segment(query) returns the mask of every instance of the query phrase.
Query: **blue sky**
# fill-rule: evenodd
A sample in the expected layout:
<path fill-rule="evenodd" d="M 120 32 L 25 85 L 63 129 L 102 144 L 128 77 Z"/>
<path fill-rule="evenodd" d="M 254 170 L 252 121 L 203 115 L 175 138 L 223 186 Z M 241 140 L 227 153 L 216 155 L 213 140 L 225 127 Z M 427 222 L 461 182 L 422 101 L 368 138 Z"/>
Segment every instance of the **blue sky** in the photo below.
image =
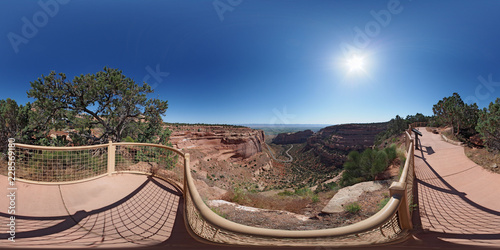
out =
<path fill-rule="evenodd" d="M 100 71 L 105 66 L 121 69 L 125 75 L 140 83 L 145 81 L 154 87 L 155 93 L 150 96 L 168 100 L 170 106 L 163 120 L 170 122 L 247 124 L 254 123 L 330 124 L 386 121 L 397 115 L 405 116 L 419 112 L 428 115 L 432 115 L 432 105 L 456 91 L 468 102 L 476 102 L 483 108 L 500 96 L 500 1 L 371 0 L 367 1 L 259 0 L 180 0 L 176 1 L 144 0 L 139 1 L 75 0 L 6 0 L 0 2 L 0 88 L 0 99 L 12 98 L 21 104 L 28 102 L 26 91 L 30 89 L 30 82 L 53 71 L 62 72 L 70 77 Z M 364 58 L 360 70 L 351 70 L 346 62 L 353 57 Z"/>

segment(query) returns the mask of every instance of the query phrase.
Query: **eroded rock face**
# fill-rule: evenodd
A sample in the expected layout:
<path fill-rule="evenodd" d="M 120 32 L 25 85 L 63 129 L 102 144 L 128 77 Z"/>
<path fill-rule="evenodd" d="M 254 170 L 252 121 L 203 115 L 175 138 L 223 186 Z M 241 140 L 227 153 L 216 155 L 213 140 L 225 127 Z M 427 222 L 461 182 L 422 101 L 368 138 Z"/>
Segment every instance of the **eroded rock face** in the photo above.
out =
<path fill-rule="evenodd" d="M 349 152 L 353 150 L 357 150 L 360 151 L 372 146 L 375 140 L 376 135 L 383 131 L 386 127 L 386 123 L 372 123 L 370 124 L 349 124 L 330 126 L 322 129 L 307 139 L 306 150 L 313 150 L 315 154 L 319 156 L 322 162 L 326 164 L 341 167 L 345 161 Z"/>
<path fill-rule="evenodd" d="M 262 146 L 264 142 L 264 132 L 260 130 L 256 130 L 248 128 L 238 128 L 236 127 L 224 128 L 220 126 L 199 126 L 201 127 L 189 126 L 190 130 L 174 129 L 169 140 L 175 148 L 184 148 L 188 149 L 192 148 L 212 156 L 218 160 L 222 160 L 230 158 L 239 158 L 246 159 L 262 151 Z"/>
<path fill-rule="evenodd" d="M 281 133 L 276 136 L 273 140 L 273 143 L 278 144 L 291 144 L 302 143 L 306 142 L 308 138 L 314 134 L 314 132 L 310 130 L 304 130 L 306 131 L 301 131 L 293 133 Z"/>
<path fill-rule="evenodd" d="M 273 139 L 273 143 L 276 144 L 288 144 L 301 143 L 306 142 L 309 137 L 315 133 L 310 130 L 303 130 L 305 131 L 301 131 L 293 133 L 283 133 L 279 134 Z"/>

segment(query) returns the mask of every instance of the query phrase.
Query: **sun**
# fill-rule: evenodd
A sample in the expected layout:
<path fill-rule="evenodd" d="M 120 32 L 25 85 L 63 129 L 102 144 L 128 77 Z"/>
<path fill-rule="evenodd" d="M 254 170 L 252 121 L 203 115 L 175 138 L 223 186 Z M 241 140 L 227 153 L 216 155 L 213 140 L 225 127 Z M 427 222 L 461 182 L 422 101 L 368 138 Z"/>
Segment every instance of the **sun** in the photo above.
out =
<path fill-rule="evenodd" d="M 353 57 L 347 60 L 347 63 L 346 63 L 349 70 L 349 72 L 356 72 L 365 71 L 365 59 L 362 57 L 355 55 Z"/>

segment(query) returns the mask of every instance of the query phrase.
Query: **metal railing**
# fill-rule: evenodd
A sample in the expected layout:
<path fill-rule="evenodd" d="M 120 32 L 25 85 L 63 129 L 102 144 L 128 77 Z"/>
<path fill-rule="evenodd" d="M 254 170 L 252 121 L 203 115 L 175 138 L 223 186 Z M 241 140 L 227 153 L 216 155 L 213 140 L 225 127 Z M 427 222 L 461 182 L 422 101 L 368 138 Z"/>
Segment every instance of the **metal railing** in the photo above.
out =
<path fill-rule="evenodd" d="M 411 210 L 414 173 L 413 154 L 413 142 L 411 131 L 406 133 L 406 142 L 407 158 L 399 181 L 392 184 L 390 188 L 391 197 L 387 205 L 374 215 L 367 219 L 357 223 L 337 228 L 297 231 L 260 228 L 235 223 L 219 216 L 206 205 L 199 194 L 191 174 L 190 159 L 189 154 L 173 148 L 161 145 L 140 143 L 112 143 L 101 145 L 78 147 L 46 147 L 21 144 L 15 144 L 17 158 L 16 162 L 17 180 L 42 184 L 65 184 L 85 181 L 116 173 L 131 172 L 158 176 L 177 185 L 183 190 L 184 200 L 184 219 L 190 234 L 198 240 L 228 244 L 249 245 L 287 245 L 291 246 L 342 245 L 364 245 L 390 242 L 405 239 L 412 228 L 411 217 Z"/>

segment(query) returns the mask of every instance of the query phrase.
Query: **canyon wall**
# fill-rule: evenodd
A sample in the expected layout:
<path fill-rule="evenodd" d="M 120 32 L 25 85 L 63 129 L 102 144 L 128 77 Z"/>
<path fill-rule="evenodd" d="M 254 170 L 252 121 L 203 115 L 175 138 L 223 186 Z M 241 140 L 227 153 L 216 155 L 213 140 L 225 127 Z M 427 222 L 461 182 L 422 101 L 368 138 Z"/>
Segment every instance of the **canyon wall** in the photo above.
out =
<path fill-rule="evenodd" d="M 262 147 L 265 139 L 263 131 L 250 129 L 245 127 L 233 127 L 211 126 L 191 126 L 187 127 L 182 127 L 178 128 L 174 127 L 170 127 L 171 132 L 170 141 L 175 148 L 195 149 L 220 160 L 223 160 L 231 158 L 237 158 L 246 159 L 262 151 Z"/>
<path fill-rule="evenodd" d="M 313 150 L 314 154 L 320 157 L 320 158 L 323 163 L 337 167 L 341 167 L 345 161 L 349 152 L 353 150 L 361 151 L 373 145 L 376 135 L 385 130 L 387 123 L 372 123 L 368 124 L 347 124 L 330 126 L 322 129 L 307 139 L 307 144 L 304 150 Z"/>
<path fill-rule="evenodd" d="M 301 131 L 293 133 L 281 133 L 276 136 L 273 140 L 272 142 L 275 144 L 293 144 L 302 143 L 306 142 L 308 138 L 314 134 L 314 132 L 310 130 L 304 130 L 306 131 Z"/>

